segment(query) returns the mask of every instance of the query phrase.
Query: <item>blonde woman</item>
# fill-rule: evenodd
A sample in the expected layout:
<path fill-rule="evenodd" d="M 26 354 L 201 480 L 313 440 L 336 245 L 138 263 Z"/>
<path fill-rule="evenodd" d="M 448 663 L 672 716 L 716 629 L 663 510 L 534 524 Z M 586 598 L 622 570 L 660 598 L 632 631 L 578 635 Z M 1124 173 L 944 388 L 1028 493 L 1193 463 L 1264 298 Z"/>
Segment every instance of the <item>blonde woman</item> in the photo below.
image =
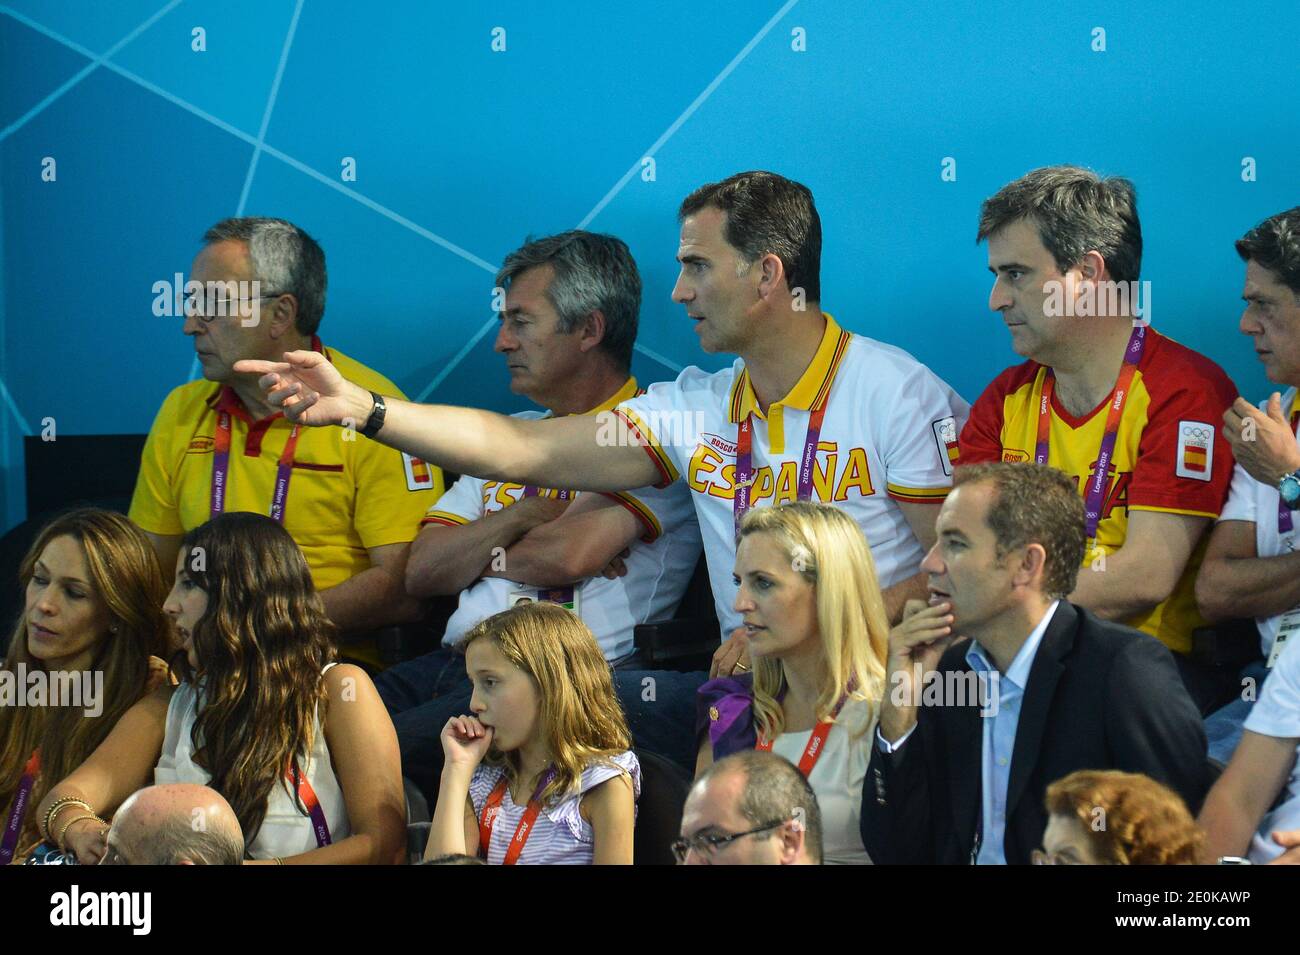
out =
<path fill-rule="evenodd" d="M 591 631 L 572 613 L 551 603 L 523 604 L 483 620 L 464 637 L 465 664 L 474 688 L 470 706 L 474 715 L 450 718 L 441 735 L 446 759 L 425 859 L 477 853 L 490 864 L 632 864 L 635 802 L 640 790 L 640 770 L 607 664 Z"/>
<path fill-rule="evenodd" d="M 855 521 L 834 507 L 801 502 L 751 511 L 742 526 L 734 573 L 738 588 L 735 607 L 743 616 L 754 673 L 710 681 L 699 690 L 697 723 L 702 739 L 697 765 L 697 776 L 715 760 L 744 749 L 770 749 L 800 767 L 816 794 L 823 819 L 826 864 L 861 864 L 870 862 L 859 835 L 861 793 L 885 679 L 888 622 L 869 549 Z M 735 833 L 717 833 L 717 852 L 725 851 Z"/>

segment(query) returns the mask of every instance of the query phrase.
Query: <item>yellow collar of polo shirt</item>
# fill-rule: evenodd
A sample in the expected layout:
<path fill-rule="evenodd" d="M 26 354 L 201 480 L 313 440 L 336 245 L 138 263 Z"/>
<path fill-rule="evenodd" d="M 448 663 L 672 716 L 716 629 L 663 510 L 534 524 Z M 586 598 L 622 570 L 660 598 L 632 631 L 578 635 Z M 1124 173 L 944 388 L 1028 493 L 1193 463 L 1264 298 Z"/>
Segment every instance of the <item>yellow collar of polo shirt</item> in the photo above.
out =
<path fill-rule="evenodd" d="M 784 453 L 783 409 L 787 407 L 810 411 L 825 403 L 852 334 L 841 329 L 829 313 L 821 312 L 827 324 L 822 339 L 810 363 L 794 386 L 784 398 L 770 404 L 766 416 L 762 411 L 746 369 L 742 370 L 734 382 L 729 403 L 729 421 L 738 424 L 751 414 L 768 421 L 769 446 L 772 453 Z"/>
<path fill-rule="evenodd" d="M 581 414 L 585 415 L 597 414 L 603 411 L 611 410 L 618 405 L 636 396 L 638 391 L 638 386 L 635 377 L 629 377 L 625 383 L 610 397 L 596 406 Z M 553 412 L 548 412 L 548 416 L 554 417 Z"/>

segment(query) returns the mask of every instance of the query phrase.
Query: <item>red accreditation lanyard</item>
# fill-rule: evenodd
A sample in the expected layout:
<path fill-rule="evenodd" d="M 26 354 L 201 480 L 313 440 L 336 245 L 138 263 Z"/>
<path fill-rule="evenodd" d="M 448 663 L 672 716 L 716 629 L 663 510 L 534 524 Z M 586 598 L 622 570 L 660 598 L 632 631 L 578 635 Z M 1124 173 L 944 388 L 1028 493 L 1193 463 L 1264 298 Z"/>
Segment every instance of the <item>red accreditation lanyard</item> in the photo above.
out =
<path fill-rule="evenodd" d="M 1279 494 L 1278 519 L 1278 535 L 1289 534 L 1293 528 L 1293 522 L 1290 510 Z M 1291 430 L 1295 436 L 1297 429 L 1297 425 L 1300 421 L 1300 410 L 1293 410 L 1297 399 L 1293 399 L 1293 409 L 1291 415 Z"/>
<path fill-rule="evenodd" d="M 733 501 L 733 509 L 736 539 L 739 539 L 742 522 L 750 506 L 750 498 L 753 479 L 752 454 L 752 413 L 738 424 L 735 481 L 735 493 Z M 800 460 L 797 489 L 797 500 L 804 501 L 810 499 L 813 487 L 813 473 L 820 432 L 829 401 L 825 401 L 811 412 L 805 442 Z"/>
<path fill-rule="evenodd" d="M 552 768 L 547 770 L 531 797 L 511 839 L 502 864 L 513 865 L 517 863 L 541 809 L 541 795 L 554 777 L 556 771 Z M 508 777 L 503 776 L 488 797 L 479 821 L 479 857 L 487 859 L 493 828 L 508 786 Z"/>
<path fill-rule="evenodd" d="M 35 781 L 40 771 L 40 751 L 38 746 L 32 753 L 24 768 L 14 799 L 12 808 L 0 844 L 0 865 L 9 865 L 14 857 L 26 810 Z"/>
<path fill-rule="evenodd" d="M 299 770 L 295 761 L 291 761 L 290 765 L 285 774 L 286 779 L 296 792 L 300 801 L 308 811 L 318 847 L 328 846 L 332 842 L 326 818 L 313 787 L 307 777 Z"/>
<path fill-rule="evenodd" d="M 226 494 L 228 489 L 229 456 L 231 444 L 231 417 L 229 411 L 220 411 L 217 416 L 217 421 L 210 500 L 210 518 L 215 518 L 224 512 Z M 300 426 L 294 425 L 279 459 L 275 484 L 269 515 L 279 523 L 283 524 L 296 447 L 300 432 Z"/>
<path fill-rule="evenodd" d="M 825 743 L 834 721 L 848 698 L 847 691 L 839 699 L 827 720 L 818 722 L 814 728 L 798 764 L 799 771 L 807 780 L 824 749 Z M 773 746 L 773 741 L 768 740 L 760 735 L 754 749 L 770 752 Z"/>
<path fill-rule="evenodd" d="M 1125 405 L 1130 392 L 1133 379 L 1144 350 L 1146 325 L 1137 325 L 1131 334 L 1118 381 L 1111 395 L 1105 430 L 1099 451 L 1094 475 L 1085 492 L 1086 535 L 1090 543 L 1095 538 L 1108 482 L 1108 474 Z M 1038 464 L 1048 464 L 1050 439 L 1051 401 L 1054 391 L 1054 372 L 1049 366 L 1045 375 L 1039 410 L 1035 459 Z"/>

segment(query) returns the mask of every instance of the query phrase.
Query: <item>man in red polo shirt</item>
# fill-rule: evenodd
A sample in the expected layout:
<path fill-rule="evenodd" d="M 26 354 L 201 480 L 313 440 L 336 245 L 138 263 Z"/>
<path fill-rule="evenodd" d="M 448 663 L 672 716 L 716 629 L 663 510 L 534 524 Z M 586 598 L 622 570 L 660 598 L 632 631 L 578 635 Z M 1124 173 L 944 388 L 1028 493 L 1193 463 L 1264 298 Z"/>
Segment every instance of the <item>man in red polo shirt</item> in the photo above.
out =
<path fill-rule="evenodd" d="M 311 349 L 323 353 L 340 371 L 380 393 L 399 393 L 392 382 L 334 349 L 323 346 L 316 333 L 324 311 L 327 279 L 323 250 L 307 233 L 284 220 L 250 217 L 224 220 L 208 230 L 191 270 L 191 281 L 202 285 L 187 302 L 183 333 L 192 337 L 204 378 L 175 388 L 164 402 L 148 435 L 129 515 L 150 537 L 169 576 L 173 571 L 182 534 L 220 512 L 242 510 L 268 514 L 283 523 L 303 551 L 331 619 L 343 631 L 363 631 L 419 618 L 422 604 L 404 592 L 407 552 L 423 515 L 444 490 L 440 470 L 362 436 L 353 429 L 329 432 L 294 427 L 264 401 L 255 376 L 233 372 L 233 363 L 246 358 L 279 358 L 286 350 Z"/>

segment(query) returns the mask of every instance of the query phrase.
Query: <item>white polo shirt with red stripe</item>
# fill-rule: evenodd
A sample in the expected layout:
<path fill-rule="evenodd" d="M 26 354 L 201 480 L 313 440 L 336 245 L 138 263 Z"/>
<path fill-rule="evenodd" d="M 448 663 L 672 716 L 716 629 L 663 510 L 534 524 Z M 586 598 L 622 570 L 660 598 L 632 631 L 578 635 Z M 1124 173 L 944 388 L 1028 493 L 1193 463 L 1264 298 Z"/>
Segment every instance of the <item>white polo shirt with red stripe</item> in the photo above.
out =
<path fill-rule="evenodd" d="M 661 486 L 684 482 L 691 492 L 702 535 L 717 612 L 725 633 L 741 624 L 733 606 L 736 590 L 732 577 L 736 550 L 733 507 L 738 425 L 749 414 L 753 419 L 751 508 L 789 502 L 797 497 L 799 462 L 813 409 L 825 405 L 813 476 L 812 499 L 841 506 L 860 525 L 870 546 L 882 589 L 916 574 L 924 553 L 897 502 L 940 502 L 948 494 L 957 457 L 957 438 L 970 406 L 925 366 L 901 349 L 842 330 L 828 313 L 825 332 L 813 360 L 789 394 L 762 413 L 742 360 L 712 375 L 692 365 L 674 381 L 651 385 L 644 395 L 622 402 L 616 411 L 643 440 L 663 479 Z"/>

